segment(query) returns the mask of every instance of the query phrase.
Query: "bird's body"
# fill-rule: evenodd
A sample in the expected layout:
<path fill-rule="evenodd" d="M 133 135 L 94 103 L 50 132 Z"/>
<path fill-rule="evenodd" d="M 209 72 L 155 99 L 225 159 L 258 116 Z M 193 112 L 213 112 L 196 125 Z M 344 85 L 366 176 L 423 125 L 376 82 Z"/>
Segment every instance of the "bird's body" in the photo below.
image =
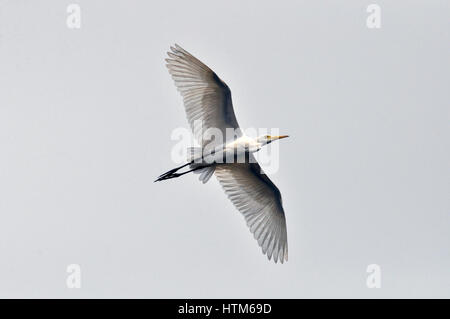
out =
<path fill-rule="evenodd" d="M 236 150 L 244 151 L 252 153 L 259 151 L 262 147 L 263 143 L 254 138 L 244 135 L 226 144 L 225 143 L 225 148 L 228 152 Z"/>
<path fill-rule="evenodd" d="M 215 145 L 210 149 L 206 148 L 195 148 L 192 150 L 196 153 L 191 157 L 189 159 L 190 161 L 212 163 L 212 162 L 219 163 L 223 162 L 227 163 L 234 162 L 235 158 L 243 160 L 248 153 L 254 153 L 258 151 L 266 144 L 264 141 L 260 141 L 259 138 L 253 138 L 247 135 L 244 135 L 223 144 Z"/>
<path fill-rule="evenodd" d="M 287 136 L 273 136 L 265 135 L 255 138 L 244 135 L 241 131 L 235 117 L 229 88 L 215 73 L 204 64 L 176 44 L 168 53 L 167 66 L 174 81 L 183 98 L 187 117 L 195 137 L 202 147 L 189 149 L 188 162 L 159 176 L 156 181 L 160 181 L 175 178 L 192 172 L 201 174 L 199 178 L 205 184 L 214 173 L 230 199 L 237 209 L 243 214 L 250 229 L 262 250 L 269 258 L 282 263 L 288 259 L 287 237 L 286 222 L 280 193 L 278 189 L 262 170 L 253 155 L 265 145 Z M 203 129 L 215 131 L 213 140 Z M 189 165 L 189 170 L 179 171 Z M 229 137 L 230 129 L 234 133 Z"/>

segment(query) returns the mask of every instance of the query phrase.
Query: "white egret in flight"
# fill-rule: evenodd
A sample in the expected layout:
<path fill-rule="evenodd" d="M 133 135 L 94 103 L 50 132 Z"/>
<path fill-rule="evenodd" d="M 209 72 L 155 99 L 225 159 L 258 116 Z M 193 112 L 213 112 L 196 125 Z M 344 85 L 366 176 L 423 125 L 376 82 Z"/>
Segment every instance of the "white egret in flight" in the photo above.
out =
<path fill-rule="evenodd" d="M 214 173 L 219 182 L 234 205 L 244 216 L 248 226 L 262 249 L 263 254 L 267 254 L 269 261 L 272 257 L 276 264 L 278 260 L 282 263 L 288 260 L 288 251 L 286 221 L 280 191 L 262 170 L 252 153 L 260 150 L 262 146 L 287 136 L 273 136 L 265 135 L 255 138 L 243 135 L 236 120 L 233 108 L 230 89 L 212 70 L 199 60 L 176 44 L 168 53 L 167 68 L 183 98 L 186 114 L 195 137 L 202 147 L 195 149 L 191 149 L 191 156 L 187 163 L 160 175 L 156 181 L 160 181 L 178 177 L 191 172 L 200 173 L 200 180 L 205 184 Z M 215 129 L 222 133 L 223 138 L 227 135 L 227 129 L 234 129 L 236 133 L 231 140 L 214 144 L 212 140 L 204 140 L 201 131 L 193 124 L 197 121 L 201 121 L 204 129 Z M 229 155 L 238 153 L 245 156 L 245 161 L 219 161 Z M 178 171 L 189 165 L 189 170 L 182 172 Z M 204 151 L 212 145 L 208 152 Z"/>

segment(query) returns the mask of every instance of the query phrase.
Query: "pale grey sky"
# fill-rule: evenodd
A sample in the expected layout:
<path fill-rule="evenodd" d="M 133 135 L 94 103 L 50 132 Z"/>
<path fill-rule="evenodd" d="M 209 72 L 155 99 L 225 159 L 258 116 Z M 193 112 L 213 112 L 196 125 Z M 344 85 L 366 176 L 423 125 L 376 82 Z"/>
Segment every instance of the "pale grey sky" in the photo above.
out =
<path fill-rule="evenodd" d="M 377 1 L 381 8 L 381 29 L 366 28 L 367 6 L 374 1 L 103 1 L 0 1 L 0 297 L 160 297 L 195 298 L 216 297 L 267 298 L 352 297 L 366 298 L 417 297 L 450 297 L 449 99 L 450 67 L 450 3 L 446 1 Z M 274 127 L 291 137 L 280 144 L 280 170 L 270 176 L 281 190 L 288 223 L 289 260 L 284 266 L 266 260 L 241 217 L 231 204 L 214 178 L 204 186 L 194 176 L 153 184 L 154 177 L 171 168 L 172 130 L 187 125 L 181 99 L 164 65 L 166 50 L 176 42 L 213 68 L 231 88 L 238 122 L 244 127 Z M 381 289 L 366 288 L 366 266 L 377 263 L 383 272 Z M 66 288 L 66 266 L 79 263 L 82 273 L 82 289 Z M 81 6 L 81 29 L 66 28 L 66 7 L 73 2 Z"/>

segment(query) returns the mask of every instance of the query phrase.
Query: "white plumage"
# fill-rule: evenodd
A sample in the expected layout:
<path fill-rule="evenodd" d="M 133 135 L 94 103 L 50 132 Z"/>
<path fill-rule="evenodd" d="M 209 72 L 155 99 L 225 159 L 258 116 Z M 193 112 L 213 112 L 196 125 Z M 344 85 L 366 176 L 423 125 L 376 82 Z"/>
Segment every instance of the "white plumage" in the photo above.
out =
<path fill-rule="evenodd" d="M 190 162 L 160 175 L 157 181 L 178 177 L 192 171 L 200 174 L 200 180 L 205 184 L 214 173 L 227 195 L 235 206 L 243 215 L 247 224 L 264 253 L 269 258 L 282 263 L 288 260 L 288 252 L 286 220 L 282 204 L 280 191 L 262 170 L 251 153 L 258 151 L 263 146 L 273 141 L 288 136 L 271 136 L 265 135 L 255 139 L 242 134 L 236 119 L 233 108 L 230 89 L 214 72 L 199 60 L 176 44 L 168 54 L 167 67 L 176 85 L 182 96 L 188 121 L 193 131 L 194 136 L 203 148 L 213 145 L 217 156 L 238 150 L 246 153 L 248 161 L 241 163 L 231 163 L 209 162 L 206 166 L 205 161 L 194 162 L 196 155 L 195 149 L 190 149 Z M 226 139 L 228 129 L 233 129 L 237 132 L 232 138 L 218 144 L 214 140 L 204 139 L 203 132 L 208 129 L 218 129 Z M 191 167 L 189 171 L 181 173 L 176 172 L 187 165 Z M 200 159 L 205 159 L 205 151 L 199 151 Z M 201 129 L 195 124 L 199 120 L 202 124 Z"/>

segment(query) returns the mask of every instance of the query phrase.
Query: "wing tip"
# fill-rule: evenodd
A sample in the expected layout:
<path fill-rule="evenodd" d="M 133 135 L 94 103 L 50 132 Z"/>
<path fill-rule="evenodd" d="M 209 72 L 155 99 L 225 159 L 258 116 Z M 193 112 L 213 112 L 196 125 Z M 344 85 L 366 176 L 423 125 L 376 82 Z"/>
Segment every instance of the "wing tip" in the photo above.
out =
<path fill-rule="evenodd" d="M 178 54 L 176 53 L 188 54 L 188 52 L 181 47 L 181 46 L 176 43 L 174 45 L 170 46 L 170 50 L 173 51 L 170 53 Z"/>
<path fill-rule="evenodd" d="M 279 249 L 278 251 L 274 251 L 271 253 L 267 252 L 269 251 L 264 251 L 263 247 L 261 247 L 263 254 L 266 255 L 269 261 L 272 260 L 272 256 L 273 257 L 273 261 L 276 265 L 279 261 L 282 265 L 283 263 L 288 261 L 288 253 L 286 248 L 284 249 Z"/>
<path fill-rule="evenodd" d="M 279 258 L 281 259 L 277 260 L 274 258 L 274 263 L 277 264 L 278 262 L 278 261 L 282 264 L 285 264 L 283 263 L 288 261 L 288 259 L 287 255 L 283 258 Z"/>

